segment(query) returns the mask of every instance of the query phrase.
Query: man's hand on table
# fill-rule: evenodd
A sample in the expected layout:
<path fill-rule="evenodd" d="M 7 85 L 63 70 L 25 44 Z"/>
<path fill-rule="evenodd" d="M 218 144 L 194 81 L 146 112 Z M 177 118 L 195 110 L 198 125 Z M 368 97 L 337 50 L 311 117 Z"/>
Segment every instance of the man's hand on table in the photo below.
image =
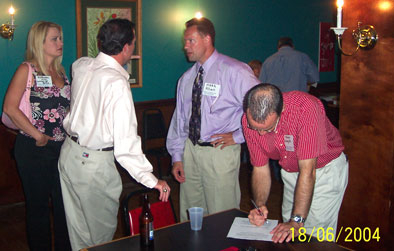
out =
<path fill-rule="evenodd" d="M 270 233 L 273 234 L 272 239 L 273 243 L 283 243 L 284 241 L 288 242 L 291 241 L 292 237 L 292 230 L 290 229 L 294 228 L 294 237 L 297 237 L 299 234 L 299 229 L 305 224 L 301 223 L 297 223 L 293 221 L 289 221 L 291 222 L 282 223 L 278 224 Z M 250 223 L 257 226 L 261 226 L 266 222 L 268 215 L 268 210 L 266 206 L 261 206 L 259 208 L 263 215 L 260 215 L 260 214 L 257 209 L 255 209 L 251 210 L 248 216 Z"/>
<path fill-rule="evenodd" d="M 293 221 L 282 223 L 281 223 L 276 226 L 270 233 L 273 234 L 272 239 L 273 243 L 283 243 L 284 241 L 288 242 L 291 241 L 292 237 L 292 230 L 290 229 L 294 228 L 294 237 L 297 237 L 299 234 L 299 229 L 305 224 L 301 223 L 297 223 Z"/>

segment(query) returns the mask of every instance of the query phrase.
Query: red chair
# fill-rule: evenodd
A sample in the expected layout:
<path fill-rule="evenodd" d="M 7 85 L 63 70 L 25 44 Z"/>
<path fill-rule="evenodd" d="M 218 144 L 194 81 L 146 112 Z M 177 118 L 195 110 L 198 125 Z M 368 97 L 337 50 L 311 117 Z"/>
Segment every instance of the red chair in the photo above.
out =
<path fill-rule="evenodd" d="M 143 194 L 152 192 L 154 189 L 145 188 L 129 193 L 125 198 L 122 203 L 125 225 L 127 235 L 134 235 L 139 233 L 139 217 L 142 211 L 142 207 L 134 208 L 136 209 L 129 210 L 128 204 L 130 199 L 138 197 Z M 153 224 L 154 229 L 163 227 L 174 224 L 177 222 L 174 208 L 172 203 L 171 198 L 166 202 L 162 202 L 160 201 L 150 204 L 150 209 L 154 219 Z M 156 192 L 154 196 L 158 196 Z"/>

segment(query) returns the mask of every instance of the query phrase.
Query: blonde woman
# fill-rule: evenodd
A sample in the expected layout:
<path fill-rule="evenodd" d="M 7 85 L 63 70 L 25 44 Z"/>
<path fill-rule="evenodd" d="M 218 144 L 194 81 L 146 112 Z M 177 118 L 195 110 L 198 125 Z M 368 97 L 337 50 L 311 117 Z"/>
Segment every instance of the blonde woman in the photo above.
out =
<path fill-rule="evenodd" d="M 71 250 L 68 235 L 57 165 L 61 147 L 66 135 L 61 123 L 70 105 L 70 85 L 63 68 L 61 64 L 63 52 L 63 36 L 61 26 L 51 22 L 41 21 L 34 24 L 29 31 L 26 53 L 26 61 L 19 66 L 12 79 L 7 91 L 4 102 L 4 111 L 19 129 L 15 145 L 15 156 L 19 173 L 23 186 L 26 203 L 26 226 L 29 245 L 31 250 L 51 250 L 50 207 L 53 209 L 53 216 L 54 244 L 55 250 Z M 24 92 L 29 75 L 29 69 L 32 73 L 32 84 L 30 98 L 32 110 L 32 123 L 19 108 L 19 104 Z"/>

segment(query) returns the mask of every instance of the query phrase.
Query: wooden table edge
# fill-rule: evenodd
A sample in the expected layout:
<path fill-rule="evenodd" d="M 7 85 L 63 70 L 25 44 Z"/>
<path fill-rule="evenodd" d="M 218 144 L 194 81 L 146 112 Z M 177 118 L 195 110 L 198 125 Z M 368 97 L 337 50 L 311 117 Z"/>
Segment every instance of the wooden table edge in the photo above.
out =
<path fill-rule="evenodd" d="M 81 249 L 79 250 L 82 251 L 89 251 L 90 247 L 91 248 L 102 246 L 115 241 L 119 241 L 124 239 L 129 238 L 140 235 L 141 234 L 137 234 L 132 236 L 127 236 L 119 238 L 106 242 L 96 245 Z M 244 213 L 248 213 L 244 211 L 237 208 L 233 208 L 231 209 L 225 210 L 211 214 L 207 215 L 204 216 L 204 218 L 215 215 L 221 213 L 233 210 L 237 210 Z M 163 227 L 162 227 L 155 229 L 155 231 L 158 230 L 163 229 L 174 226 L 175 225 L 183 224 L 191 221 L 189 220 L 187 221 L 179 222 L 174 224 Z"/>

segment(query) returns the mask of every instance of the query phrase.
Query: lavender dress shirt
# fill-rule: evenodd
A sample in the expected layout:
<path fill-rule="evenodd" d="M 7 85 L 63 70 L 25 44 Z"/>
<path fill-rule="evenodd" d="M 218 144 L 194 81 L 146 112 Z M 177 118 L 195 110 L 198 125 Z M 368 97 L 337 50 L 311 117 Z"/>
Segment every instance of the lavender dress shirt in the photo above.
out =
<path fill-rule="evenodd" d="M 245 93 L 259 82 L 248 65 L 237 60 L 219 53 L 215 50 L 213 53 L 203 65 L 204 72 L 203 86 L 207 83 L 214 84 L 220 86 L 219 92 L 218 96 L 214 96 L 202 95 L 201 102 L 201 135 L 200 139 L 203 141 L 212 141 L 211 135 L 233 132 L 234 141 L 239 144 L 244 142 L 244 137 L 242 132 L 241 119 L 243 112 L 243 100 Z M 171 122 L 167 138 L 167 149 L 172 157 L 172 162 L 182 161 L 185 143 L 189 132 L 189 120 L 191 116 L 192 94 L 193 83 L 201 63 L 196 62 L 188 71 L 186 71 L 182 76 L 178 82 L 177 91 L 177 104 Z"/>

